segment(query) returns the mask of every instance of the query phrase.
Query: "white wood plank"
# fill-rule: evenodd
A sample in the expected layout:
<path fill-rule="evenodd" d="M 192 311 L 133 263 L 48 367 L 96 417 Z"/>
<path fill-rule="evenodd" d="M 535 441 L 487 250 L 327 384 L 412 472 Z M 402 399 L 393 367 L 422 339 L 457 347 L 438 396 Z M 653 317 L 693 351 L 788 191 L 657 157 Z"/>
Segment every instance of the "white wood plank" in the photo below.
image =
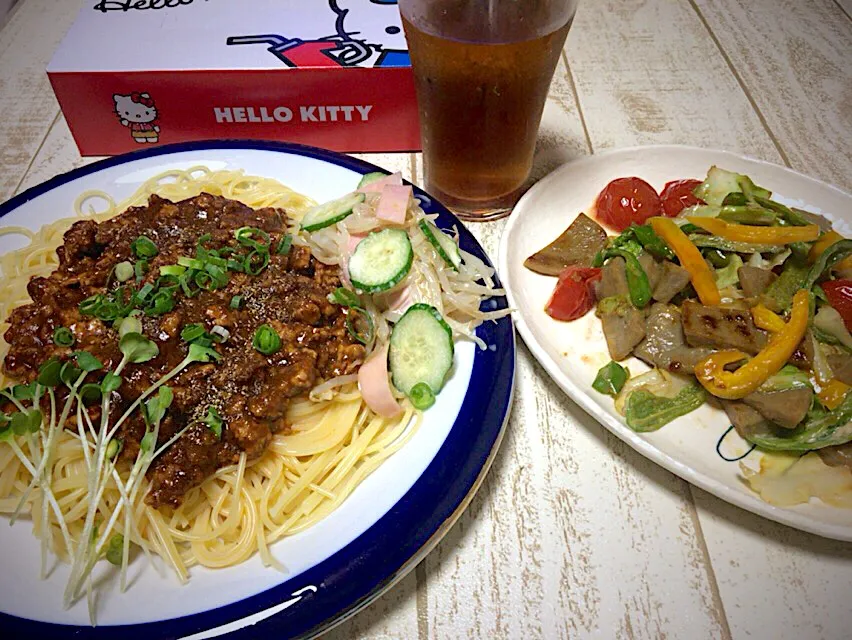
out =
<path fill-rule="evenodd" d="M 792 167 L 852 191 L 852 173 L 849 169 L 852 151 L 852 21 L 833 0 L 695 0 L 695 4 L 732 64 Z"/>
<path fill-rule="evenodd" d="M 10 196 L 26 172 L 30 162 L 59 110 L 46 76 L 45 69 L 56 47 L 75 17 L 83 0 L 68 0 L 58 3 L 53 0 L 25 0 L 11 14 L 9 20 L 0 33 L 0 112 L 4 115 L 0 121 L 0 139 L 4 140 L 0 153 L 0 201 Z"/>
<path fill-rule="evenodd" d="M 409 638 L 413 639 L 418 637 L 417 599 L 417 579 L 414 572 L 411 573 L 366 609 L 322 636 L 326 640 L 384 640 Z"/>
<path fill-rule="evenodd" d="M 428 636 L 461 638 L 618 637 L 656 638 L 660 636 L 706 638 L 726 637 L 725 625 L 714 599 L 704 555 L 697 544 L 687 485 L 634 453 L 587 416 L 555 386 L 520 345 L 515 406 L 503 447 L 480 493 L 442 544 L 425 560 Z M 589 152 L 566 70 L 561 63 L 551 89 L 540 132 L 534 175 L 540 176 L 564 162 Z M 505 222 L 467 225 L 494 259 Z"/>

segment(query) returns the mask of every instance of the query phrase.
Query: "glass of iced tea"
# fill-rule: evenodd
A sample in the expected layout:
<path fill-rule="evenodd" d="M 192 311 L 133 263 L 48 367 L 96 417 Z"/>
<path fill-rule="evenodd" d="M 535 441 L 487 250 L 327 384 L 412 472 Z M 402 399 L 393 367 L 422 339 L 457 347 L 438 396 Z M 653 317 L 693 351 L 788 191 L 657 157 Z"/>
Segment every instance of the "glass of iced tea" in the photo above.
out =
<path fill-rule="evenodd" d="M 414 70 L 420 116 L 426 189 L 466 220 L 488 220 L 507 215 L 520 196 L 530 174 L 538 129 L 549 86 L 576 9 L 577 0 L 398 0 Z"/>

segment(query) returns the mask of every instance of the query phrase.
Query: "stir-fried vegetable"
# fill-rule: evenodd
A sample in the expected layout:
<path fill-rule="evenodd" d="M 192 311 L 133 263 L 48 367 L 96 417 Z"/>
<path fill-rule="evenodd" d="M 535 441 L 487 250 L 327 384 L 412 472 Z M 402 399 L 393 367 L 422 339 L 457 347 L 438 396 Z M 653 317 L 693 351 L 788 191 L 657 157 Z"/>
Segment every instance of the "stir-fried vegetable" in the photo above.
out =
<path fill-rule="evenodd" d="M 727 371 L 726 367 L 746 359 L 748 355 L 739 350 L 721 350 L 699 362 L 695 369 L 696 377 L 703 386 L 715 396 L 727 399 L 739 399 L 755 391 L 771 376 L 780 370 L 793 354 L 807 331 L 810 312 L 810 297 L 807 291 L 801 290 L 794 295 L 791 318 L 784 328 L 773 335 L 767 346 L 753 358 L 733 372 Z"/>
<path fill-rule="evenodd" d="M 699 217 L 687 217 L 689 222 L 719 237 L 733 241 L 763 244 L 785 245 L 795 242 L 808 242 L 816 240 L 819 235 L 819 226 L 811 225 L 803 227 L 768 227 L 729 223 L 722 219 Z"/>
<path fill-rule="evenodd" d="M 628 378 L 629 374 L 628 370 L 614 361 L 610 361 L 608 364 L 601 368 L 592 384 L 594 389 L 603 394 L 615 396 L 622 390 Z"/>
<path fill-rule="evenodd" d="M 674 222 L 668 218 L 656 217 L 649 221 L 652 228 L 659 237 L 664 241 L 680 260 L 681 266 L 689 272 L 692 285 L 704 305 L 717 305 L 722 301 L 712 272 L 696 247 Z"/>
<path fill-rule="evenodd" d="M 625 412 L 627 425 L 633 430 L 639 432 L 647 432 L 656 431 L 673 420 L 698 408 L 704 403 L 706 395 L 703 389 L 698 385 L 692 384 L 683 388 L 672 398 L 657 396 L 643 388 L 635 391 L 627 398 Z"/>

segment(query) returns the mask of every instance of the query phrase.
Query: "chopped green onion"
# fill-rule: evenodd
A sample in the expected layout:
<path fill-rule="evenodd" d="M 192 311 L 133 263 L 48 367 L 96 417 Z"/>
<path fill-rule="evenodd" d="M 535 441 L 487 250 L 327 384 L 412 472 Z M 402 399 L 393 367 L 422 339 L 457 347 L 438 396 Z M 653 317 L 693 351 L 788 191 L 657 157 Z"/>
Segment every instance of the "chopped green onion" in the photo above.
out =
<path fill-rule="evenodd" d="M 194 277 L 194 281 L 197 286 L 201 289 L 206 290 L 210 290 L 215 289 L 215 280 L 210 274 L 205 271 L 196 271 Z"/>
<path fill-rule="evenodd" d="M 146 315 L 161 315 L 167 313 L 173 309 L 175 305 L 175 301 L 172 292 L 168 290 L 160 290 L 153 297 L 149 306 L 146 310 Z"/>
<path fill-rule="evenodd" d="M 236 295 L 231 298 L 229 305 L 230 309 L 240 309 L 242 301 L 242 296 Z"/>
<path fill-rule="evenodd" d="M 216 325 L 212 328 L 211 332 L 210 332 L 216 342 L 221 343 L 225 342 L 230 336 L 230 332 L 224 327 Z"/>
<path fill-rule="evenodd" d="M 116 279 L 120 282 L 125 282 L 134 276 L 134 266 L 128 261 L 124 261 L 115 265 L 114 270 Z"/>
<path fill-rule="evenodd" d="M 37 379 L 38 384 L 47 387 L 54 387 L 58 385 L 61 380 L 60 375 L 62 364 L 57 358 L 51 358 L 41 365 Z"/>
<path fill-rule="evenodd" d="M 182 256 L 179 257 L 177 262 L 179 266 L 182 266 L 191 269 L 200 270 L 204 270 L 204 262 L 196 258 Z"/>
<path fill-rule="evenodd" d="M 133 268 L 136 279 L 137 282 L 141 282 L 145 275 L 149 269 L 149 264 L 147 260 L 138 260 L 133 266 Z"/>
<path fill-rule="evenodd" d="M 188 324 L 181 330 L 181 339 L 186 342 L 190 343 L 205 335 L 206 329 L 200 324 Z"/>
<path fill-rule="evenodd" d="M 139 301 L 144 302 L 147 298 L 154 290 L 155 288 L 153 284 L 146 284 L 137 292 L 136 296 Z"/>
<path fill-rule="evenodd" d="M 286 234 L 279 243 L 276 252 L 279 255 L 288 255 L 291 249 L 293 239 L 291 234 Z"/>
<path fill-rule="evenodd" d="M 180 276 L 186 271 L 186 267 L 178 264 L 172 265 L 166 265 L 159 267 L 159 271 L 162 276 Z"/>
<path fill-rule="evenodd" d="M 281 346 L 281 341 L 280 337 L 272 326 L 268 324 L 262 324 L 254 333 L 252 344 L 256 350 L 265 355 L 270 355 L 278 351 Z"/>
<path fill-rule="evenodd" d="M 329 296 L 329 301 L 336 304 L 346 307 L 361 307 L 361 301 L 356 293 L 344 287 L 337 287 Z"/>
<path fill-rule="evenodd" d="M 231 259 L 227 260 L 227 268 L 232 271 L 243 272 L 244 270 L 244 263 Z"/>
<path fill-rule="evenodd" d="M 347 312 L 345 322 L 346 329 L 352 338 L 363 344 L 368 344 L 373 340 L 375 329 L 373 321 L 370 315 L 362 309 L 354 307 L 350 307 Z"/>
<path fill-rule="evenodd" d="M 54 330 L 53 338 L 54 344 L 59 347 L 69 347 L 73 346 L 75 339 L 73 334 L 69 328 L 65 327 L 59 327 Z"/>
<path fill-rule="evenodd" d="M 256 227 L 241 227 L 234 232 L 235 237 L 240 244 L 258 249 L 264 248 L 268 248 L 270 237 L 268 233 Z M 263 243 L 259 242 L 253 238 L 256 235 L 260 237 L 265 241 Z"/>
<path fill-rule="evenodd" d="M 255 249 L 247 255 L 243 263 L 245 272 L 251 275 L 258 275 L 269 265 L 270 257 L 268 252 Z"/>
<path fill-rule="evenodd" d="M 105 297 L 103 294 L 97 294 L 85 299 L 79 304 L 78 308 L 81 313 L 85 315 L 95 315 L 97 311 L 103 304 Z"/>
<path fill-rule="evenodd" d="M 219 415 L 216 409 L 213 405 L 209 405 L 205 417 L 201 419 L 210 429 L 215 434 L 217 438 L 221 440 L 224 423 L 224 420 Z"/>
<path fill-rule="evenodd" d="M 136 256 L 140 258 L 149 258 L 157 256 L 159 252 L 157 246 L 148 238 L 144 236 L 140 236 L 131 243 L 131 249 Z"/>
<path fill-rule="evenodd" d="M 425 410 L 431 407 L 435 402 L 435 396 L 429 385 L 423 382 L 421 382 L 414 385 L 409 392 L 409 397 L 414 407 L 419 410 Z"/>

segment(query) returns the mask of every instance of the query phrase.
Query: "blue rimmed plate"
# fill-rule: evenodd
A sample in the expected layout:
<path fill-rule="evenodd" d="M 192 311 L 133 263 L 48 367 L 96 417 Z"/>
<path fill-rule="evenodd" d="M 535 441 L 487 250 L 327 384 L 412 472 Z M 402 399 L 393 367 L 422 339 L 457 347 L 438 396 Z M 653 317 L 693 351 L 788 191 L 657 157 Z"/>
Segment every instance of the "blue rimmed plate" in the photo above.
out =
<path fill-rule="evenodd" d="M 148 566 L 125 594 L 105 589 L 98 605 L 98 628 L 90 627 L 84 601 L 64 612 L 61 605 L 67 566 L 57 566 L 46 581 L 39 580 L 39 548 L 28 521 L 0 527 L 0 627 L 8 637 L 113 638 L 153 640 L 157 638 L 211 638 L 229 633 L 236 637 L 303 637 L 317 634 L 363 608 L 411 570 L 443 536 L 468 503 L 487 470 L 501 440 L 510 409 L 514 380 L 515 342 L 510 319 L 482 324 L 477 333 L 489 347 L 481 351 L 468 341 L 457 345 L 455 372 L 412 440 L 367 478 L 335 512 L 311 528 L 272 545 L 273 555 L 288 567 L 287 575 L 263 567 L 257 556 L 236 567 L 221 570 L 193 569 L 189 584 L 182 587 L 172 575 L 161 576 Z M 104 160 L 56 177 L 0 205 L 1 225 L 21 225 L 34 229 L 47 222 L 73 215 L 73 202 L 84 190 L 103 190 L 118 200 L 130 195 L 146 179 L 163 171 L 204 165 L 213 169 L 243 169 L 247 174 L 269 176 L 321 202 L 353 190 L 362 174 L 380 169 L 372 164 L 336 153 L 304 146 L 250 141 L 213 141 L 159 147 Z M 427 213 L 437 213 L 441 228 L 459 227 L 461 248 L 490 263 L 479 244 L 446 208 L 415 187 L 415 193 Z M 0 238 L 0 254 L 14 247 L 14 239 Z M 505 298 L 486 301 L 490 309 L 506 308 Z"/>

